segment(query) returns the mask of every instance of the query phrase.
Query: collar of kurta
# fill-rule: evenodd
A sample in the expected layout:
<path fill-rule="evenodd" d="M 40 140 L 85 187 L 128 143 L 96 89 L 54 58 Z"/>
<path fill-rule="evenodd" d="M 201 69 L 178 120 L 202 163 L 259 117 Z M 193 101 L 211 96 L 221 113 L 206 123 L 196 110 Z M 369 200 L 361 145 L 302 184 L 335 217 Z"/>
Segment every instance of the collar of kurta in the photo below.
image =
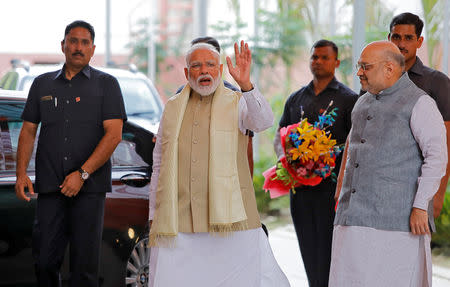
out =
<path fill-rule="evenodd" d="M 237 160 L 239 130 L 238 125 L 238 105 L 241 94 L 226 88 L 225 89 L 222 80 L 212 97 L 210 128 L 210 149 L 208 170 L 209 214 L 209 232 L 228 234 L 233 231 L 243 230 L 247 229 L 247 217 L 244 206 L 239 182 Z M 162 152 L 160 172 L 158 181 L 156 199 L 156 209 L 150 233 L 150 246 L 173 246 L 178 232 L 178 139 L 184 115 L 191 92 L 191 87 L 187 84 L 180 93 L 172 97 L 166 104 L 162 120 L 162 135 L 161 140 Z"/>

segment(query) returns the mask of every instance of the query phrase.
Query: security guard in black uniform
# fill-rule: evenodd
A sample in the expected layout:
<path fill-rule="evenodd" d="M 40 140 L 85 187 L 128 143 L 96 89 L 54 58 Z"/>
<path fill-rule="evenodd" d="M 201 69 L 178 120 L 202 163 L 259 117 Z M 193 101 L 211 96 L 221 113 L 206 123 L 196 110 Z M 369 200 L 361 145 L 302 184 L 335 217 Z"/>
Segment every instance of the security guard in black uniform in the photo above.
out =
<path fill-rule="evenodd" d="M 70 241 L 70 286 L 85 287 L 98 286 L 98 268 L 100 256 L 100 245 L 102 236 L 105 193 L 111 191 L 111 168 L 110 157 L 122 137 L 122 128 L 126 115 L 120 87 L 116 79 L 112 76 L 90 67 L 89 62 L 95 51 L 94 39 L 95 35 L 93 27 L 84 21 L 76 21 L 66 26 L 64 39 L 60 44 L 66 60 L 61 70 L 44 74 L 36 78 L 31 87 L 25 108 L 22 115 L 23 123 L 18 144 L 16 194 L 19 199 L 30 200 L 25 191 L 27 187 L 30 194 L 39 193 L 33 230 L 33 253 L 38 286 L 61 286 L 60 271 L 66 247 Z M 36 157 L 36 175 L 35 190 L 26 172 L 32 152 L 39 123 L 41 124 Z"/>
<path fill-rule="evenodd" d="M 279 123 L 280 128 L 299 122 L 302 117 L 313 123 L 332 102 L 330 109 L 337 108 L 337 116 L 334 123 L 328 130 L 338 144 L 344 144 L 351 127 L 351 112 L 357 99 L 356 93 L 335 79 L 335 70 L 339 67 L 338 48 L 334 42 L 323 39 L 316 42 L 311 49 L 310 64 L 310 69 L 314 79 L 306 86 L 291 94 L 285 104 L 284 111 Z M 335 215 L 335 205 L 334 196 L 336 188 L 336 181 L 329 177 L 316 186 L 309 186 L 305 185 L 295 188 L 295 192 L 290 193 L 291 214 L 297 237 L 305 269 L 308 279 L 309 287 L 327 287 L 330 267 L 333 227 L 333 223 Z M 280 141 L 279 132 L 274 142 L 277 157 L 284 154 Z M 335 172 L 338 173 L 342 156 L 337 156 Z"/>

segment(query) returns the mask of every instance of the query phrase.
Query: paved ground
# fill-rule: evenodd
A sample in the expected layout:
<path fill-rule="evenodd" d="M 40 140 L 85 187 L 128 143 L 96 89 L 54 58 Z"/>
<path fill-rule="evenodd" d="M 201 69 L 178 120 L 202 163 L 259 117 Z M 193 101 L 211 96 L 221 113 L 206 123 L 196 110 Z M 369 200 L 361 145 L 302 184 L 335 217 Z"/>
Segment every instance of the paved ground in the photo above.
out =
<path fill-rule="evenodd" d="M 290 281 L 292 287 L 308 287 L 307 279 L 300 253 L 294 229 L 292 224 L 288 224 L 288 225 L 271 230 L 269 234 L 269 240 L 274 254 L 280 266 Z M 450 287 L 450 269 L 433 265 L 433 287 Z"/>

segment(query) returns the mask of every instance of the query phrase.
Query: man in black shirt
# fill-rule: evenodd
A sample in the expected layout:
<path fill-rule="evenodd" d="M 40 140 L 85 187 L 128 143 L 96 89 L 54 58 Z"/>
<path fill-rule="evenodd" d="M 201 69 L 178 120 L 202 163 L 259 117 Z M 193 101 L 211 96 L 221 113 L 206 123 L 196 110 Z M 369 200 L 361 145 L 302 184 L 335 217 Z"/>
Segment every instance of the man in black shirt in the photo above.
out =
<path fill-rule="evenodd" d="M 443 117 L 447 132 L 447 147 L 450 155 L 450 100 L 449 96 L 450 86 L 450 79 L 443 73 L 423 65 L 422 61 L 416 55 L 417 51 L 421 46 L 423 42 L 423 38 L 421 34 L 423 27 L 423 22 L 418 16 L 411 13 L 403 13 L 394 17 L 390 24 L 390 32 L 387 38 L 396 45 L 405 58 L 405 69 L 408 73 L 409 78 L 413 81 L 415 85 L 424 91 L 434 99 Z M 433 198 L 433 213 L 429 208 L 429 214 L 437 218 L 442 208 L 448 181 L 450 174 L 450 162 L 448 162 L 445 176 L 443 177 L 438 191 Z"/>
<path fill-rule="evenodd" d="M 30 194 L 39 193 L 33 230 L 33 254 L 38 286 L 61 286 L 60 277 L 60 269 L 67 244 L 70 242 L 70 286 L 98 286 L 98 265 L 100 256 L 105 193 L 111 191 L 111 168 L 110 157 L 122 137 L 122 126 L 126 116 L 121 91 L 117 81 L 114 77 L 88 66 L 95 49 L 94 40 L 95 35 L 93 27 L 84 21 L 75 21 L 67 26 L 61 47 L 66 59 L 65 64 L 61 70 L 44 74 L 36 78 L 32 84 L 22 116 L 23 124 L 19 138 L 17 157 L 16 184 L 16 194 L 19 199 L 30 200 L 23 189 L 27 188 Z M 36 157 L 36 174 L 35 191 L 26 171 L 32 152 L 39 123 L 41 124 Z"/>
<path fill-rule="evenodd" d="M 310 60 L 310 69 L 313 75 L 313 80 L 306 86 L 290 95 L 285 105 L 284 111 L 279 124 L 280 128 L 300 121 L 302 110 L 304 113 L 303 118 L 307 118 L 312 125 L 333 100 L 331 108 L 338 108 L 336 121 L 329 130 L 338 144 L 344 144 L 351 127 L 351 112 L 358 95 L 334 78 L 335 69 L 339 67 L 338 48 L 332 41 L 320 40 L 313 45 Z M 291 192 L 290 196 L 291 208 L 291 213 L 310 287 L 327 287 L 331 256 L 331 248 L 335 205 L 334 194 L 336 187 L 335 181 L 329 177 L 316 186 L 302 186 L 295 189 L 295 194 Z M 274 143 L 276 153 L 279 158 L 284 154 L 281 146 L 279 133 L 277 133 Z M 339 171 L 341 156 L 337 158 L 335 172 Z"/>

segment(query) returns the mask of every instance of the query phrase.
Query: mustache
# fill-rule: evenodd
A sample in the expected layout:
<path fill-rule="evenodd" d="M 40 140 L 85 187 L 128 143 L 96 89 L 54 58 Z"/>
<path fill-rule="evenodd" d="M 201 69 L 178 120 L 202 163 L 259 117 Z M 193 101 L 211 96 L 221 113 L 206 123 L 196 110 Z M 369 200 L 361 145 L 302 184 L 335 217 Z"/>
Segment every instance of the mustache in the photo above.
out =
<path fill-rule="evenodd" d="M 398 49 L 402 52 L 406 52 L 407 54 L 408 50 L 404 48 L 400 48 Z"/>
<path fill-rule="evenodd" d="M 212 76 L 210 75 L 202 75 L 198 77 L 197 80 L 197 84 L 199 84 L 201 80 L 206 79 L 208 79 L 212 81 L 214 80 Z"/>
<path fill-rule="evenodd" d="M 72 56 L 81 55 L 79 56 L 84 56 L 84 54 L 80 52 L 76 52 L 72 54 Z"/>

